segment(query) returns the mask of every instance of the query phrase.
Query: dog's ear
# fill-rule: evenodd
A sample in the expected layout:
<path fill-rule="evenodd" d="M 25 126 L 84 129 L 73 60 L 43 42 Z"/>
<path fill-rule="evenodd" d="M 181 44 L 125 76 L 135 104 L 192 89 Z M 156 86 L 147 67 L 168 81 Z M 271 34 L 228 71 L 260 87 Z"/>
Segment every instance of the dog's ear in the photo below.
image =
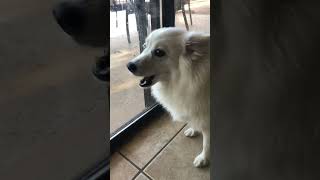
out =
<path fill-rule="evenodd" d="M 187 37 L 185 45 L 186 55 L 190 57 L 192 61 L 193 60 L 196 60 L 206 56 L 209 56 L 210 52 L 210 36 L 209 34 L 201 33 L 190 32 Z"/>

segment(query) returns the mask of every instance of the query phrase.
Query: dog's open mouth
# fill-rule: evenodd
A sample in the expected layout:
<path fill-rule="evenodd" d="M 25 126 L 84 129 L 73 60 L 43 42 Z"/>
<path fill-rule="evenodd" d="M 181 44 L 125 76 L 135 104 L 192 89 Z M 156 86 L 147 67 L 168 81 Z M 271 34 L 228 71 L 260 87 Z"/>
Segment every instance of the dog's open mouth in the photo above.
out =
<path fill-rule="evenodd" d="M 153 82 L 155 75 L 151 75 L 153 76 L 147 76 L 145 77 L 141 80 L 139 85 L 142 87 L 150 87 L 153 83 Z"/>

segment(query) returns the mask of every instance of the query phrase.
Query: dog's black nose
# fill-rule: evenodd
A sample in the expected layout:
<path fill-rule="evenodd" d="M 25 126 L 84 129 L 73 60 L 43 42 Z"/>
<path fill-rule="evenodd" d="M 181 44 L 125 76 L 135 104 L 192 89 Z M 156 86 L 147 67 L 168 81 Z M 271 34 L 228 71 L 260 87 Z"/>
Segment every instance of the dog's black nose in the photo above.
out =
<path fill-rule="evenodd" d="M 137 66 L 133 63 L 131 62 L 130 61 L 127 65 L 128 70 L 133 73 L 137 70 Z"/>
<path fill-rule="evenodd" d="M 85 24 L 85 13 L 84 9 L 79 6 L 76 5 L 68 2 L 62 2 L 55 6 L 53 10 L 53 14 L 57 22 L 61 27 L 64 31 L 70 35 L 75 35 L 80 34 Z"/>

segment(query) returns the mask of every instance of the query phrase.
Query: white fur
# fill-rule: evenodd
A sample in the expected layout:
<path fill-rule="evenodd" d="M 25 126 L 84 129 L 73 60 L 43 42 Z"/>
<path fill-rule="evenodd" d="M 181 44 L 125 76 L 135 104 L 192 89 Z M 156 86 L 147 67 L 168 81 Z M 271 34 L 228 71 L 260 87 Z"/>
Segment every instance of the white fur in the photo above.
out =
<path fill-rule="evenodd" d="M 199 167 L 205 166 L 209 163 L 210 151 L 210 69 L 209 42 L 210 36 L 206 34 L 189 32 L 176 28 L 162 28 L 151 33 L 146 40 L 146 48 L 138 57 L 131 61 L 138 65 L 138 71 L 135 75 L 144 76 L 149 76 L 154 73 L 157 75 L 156 82 L 151 88 L 152 94 L 157 100 L 161 104 L 167 109 L 175 121 L 180 121 L 187 122 L 192 128 L 185 131 L 185 135 L 190 137 L 195 136 L 197 132 L 201 132 L 203 136 L 203 150 L 194 160 L 194 166 Z M 163 48 L 167 53 L 166 57 L 160 58 L 152 56 L 152 50 L 157 47 Z M 194 43 L 191 48 L 193 50 L 189 52 L 186 47 L 190 42 Z M 206 39 L 205 44 L 197 42 L 200 39 Z"/>

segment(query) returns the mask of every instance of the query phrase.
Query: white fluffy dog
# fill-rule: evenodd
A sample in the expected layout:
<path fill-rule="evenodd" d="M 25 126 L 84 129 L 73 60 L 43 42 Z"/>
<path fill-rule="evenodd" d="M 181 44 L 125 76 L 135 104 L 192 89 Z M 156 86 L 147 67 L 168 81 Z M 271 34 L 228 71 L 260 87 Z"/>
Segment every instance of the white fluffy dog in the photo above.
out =
<path fill-rule="evenodd" d="M 210 35 L 204 33 L 190 32 L 177 28 L 162 28 L 154 31 L 146 38 L 145 48 L 142 53 L 127 64 L 128 69 L 135 75 L 145 77 L 140 81 L 140 86 L 146 88 L 151 87 L 153 95 L 157 100 L 161 104 L 169 111 L 173 120 L 186 122 L 192 127 L 188 129 L 183 133 L 189 137 L 195 136 L 198 132 L 202 132 L 203 138 L 203 147 L 202 151 L 194 160 L 193 164 L 197 167 L 205 166 L 209 163 L 210 151 L 210 57 Z"/>

